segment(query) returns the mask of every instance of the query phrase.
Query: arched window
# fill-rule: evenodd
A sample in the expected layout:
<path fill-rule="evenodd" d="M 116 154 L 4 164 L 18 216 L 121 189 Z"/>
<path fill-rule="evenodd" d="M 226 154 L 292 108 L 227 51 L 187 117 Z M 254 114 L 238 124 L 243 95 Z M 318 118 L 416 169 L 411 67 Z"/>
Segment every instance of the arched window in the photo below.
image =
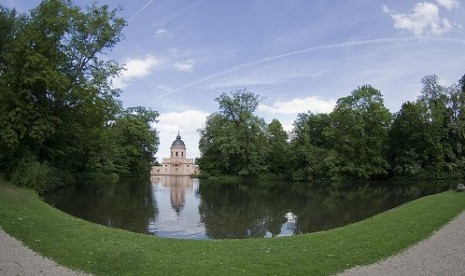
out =
<path fill-rule="evenodd" d="M 176 152 L 176 157 L 178 157 L 178 152 Z"/>

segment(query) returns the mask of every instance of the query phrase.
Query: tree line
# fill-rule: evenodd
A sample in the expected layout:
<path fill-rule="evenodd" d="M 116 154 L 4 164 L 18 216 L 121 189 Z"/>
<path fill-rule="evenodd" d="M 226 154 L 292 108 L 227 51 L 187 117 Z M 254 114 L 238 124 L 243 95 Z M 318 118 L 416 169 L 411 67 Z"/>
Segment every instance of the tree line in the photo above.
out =
<path fill-rule="evenodd" d="M 229 93 L 223 93 L 215 99 L 219 105 L 219 110 L 209 115 L 203 128 L 199 129 L 200 137 L 199 147 L 201 155 L 197 162 L 205 175 L 227 175 L 298 181 L 325 180 L 384 179 L 390 177 L 429 178 L 464 178 L 465 168 L 465 75 L 455 84 L 449 87 L 441 85 L 436 75 L 428 75 L 421 80 L 422 86 L 421 93 L 417 100 L 405 102 L 397 113 L 392 114 L 384 105 L 383 97 L 380 91 L 369 85 L 364 85 L 356 89 L 348 96 L 340 98 L 332 112 L 317 114 L 310 112 L 298 114 L 290 133 L 286 132 L 279 120 L 274 119 L 268 124 L 254 113 L 262 100 L 260 96 L 246 90 L 240 90 Z"/>
<path fill-rule="evenodd" d="M 43 191 L 65 183 L 74 183 L 77 177 L 88 174 L 112 175 L 121 174 L 142 174 L 148 171 L 159 143 L 156 130 L 150 124 L 157 121 L 158 112 L 142 107 L 123 108 L 121 102 L 117 99 L 121 91 L 112 87 L 112 80 L 122 72 L 123 66 L 105 56 L 122 38 L 122 31 L 127 22 L 117 16 L 118 10 L 112 10 L 107 6 L 92 5 L 83 10 L 68 0 L 45 0 L 27 14 L 19 14 L 0 5 L 0 170 L 17 184 L 34 188 Z"/>

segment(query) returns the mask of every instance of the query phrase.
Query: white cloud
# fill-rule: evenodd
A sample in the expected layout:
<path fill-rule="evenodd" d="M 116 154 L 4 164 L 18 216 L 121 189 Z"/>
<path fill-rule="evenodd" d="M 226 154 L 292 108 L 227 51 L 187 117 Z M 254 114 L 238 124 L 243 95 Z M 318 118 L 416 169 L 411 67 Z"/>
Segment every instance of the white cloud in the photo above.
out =
<path fill-rule="evenodd" d="M 192 72 L 195 64 L 195 61 L 193 60 L 186 60 L 188 61 L 180 62 L 176 62 L 174 65 L 174 67 L 176 71 L 187 72 Z"/>
<path fill-rule="evenodd" d="M 169 151 L 171 144 L 175 139 L 179 130 L 182 140 L 186 143 L 187 157 L 191 158 L 199 157 L 200 154 L 198 148 L 199 135 L 197 130 L 203 127 L 204 124 L 209 113 L 204 112 L 197 110 L 188 110 L 190 111 L 178 112 L 169 112 L 160 114 L 159 121 L 155 126 L 159 134 L 160 140 L 159 150 L 157 154 L 160 162 L 162 158 L 169 157 L 170 152 Z"/>
<path fill-rule="evenodd" d="M 459 8 L 460 4 L 460 1 L 458 0 L 436 0 L 437 3 L 441 6 L 449 10 L 455 9 Z"/>
<path fill-rule="evenodd" d="M 114 79 L 114 86 L 119 88 L 123 88 L 131 81 L 135 79 L 142 78 L 146 76 L 151 74 L 154 70 L 160 67 L 164 64 L 163 58 L 159 58 L 153 55 L 149 54 L 142 58 L 137 58 L 129 59 L 124 62 L 125 69 L 119 77 Z"/>
<path fill-rule="evenodd" d="M 301 99 L 297 98 L 289 101 L 276 101 L 272 106 L 261 104 L 258 109 L 263 112 L 275 114 L 292 114 L 305 113 L 309 111 L 316 113 L 330 113 L 333 109 L 336 103 L 336 100 L 330 99 L 325 100 L 320 97 L 316 96 L 313 96 Z"/>
<path fill-rule="evenodd" d="M 429 2 L 418 2 L 411 13 L 401 13 L 390 9 L 386 6 L 383 6 L 383 11 L 390 16 L 394 21 L 394 28 L 407 30 L 413 33 L 417 37 L 421 37 L 427 35 L 439 35 L 450 30 L 453 27 L 447 18 L 441 18 L 439 14 L 439 5 Z M 455 5 L 453 0 L 437 0 L 441 2 L 441 6 L 452 7 Z"/>
<path fill-rule="evenodd" d="M 113 86 L 117 88 L 125 88 L 131 81 L 145 77 L 149 75 L 156 70 L 173 70 L 183 72 L 192 72 L 194 68 L 195 64 L 195 60 L 191 59 L 181 62 L 176 62 L 174 58 L 170 52 L 169 54 L 159 55 L 148 54 L 141 58 L 131 58 L 123 62 L 125 70 L 123 70 L 120 76 L 113 79 Z"/>

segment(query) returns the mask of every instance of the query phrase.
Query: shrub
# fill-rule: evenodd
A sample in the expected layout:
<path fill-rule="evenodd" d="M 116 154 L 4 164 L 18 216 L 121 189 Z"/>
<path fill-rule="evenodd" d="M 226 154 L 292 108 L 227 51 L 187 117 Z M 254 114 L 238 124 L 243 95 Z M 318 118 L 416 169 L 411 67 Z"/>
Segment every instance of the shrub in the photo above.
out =
<path fill-rule="evenodd" d="M 17 167 L 12 176 L 12 181 L 15 185 L 33 189 L 41 193 L 47 191 L 51 190 L 60 185 L 62 185 L 62 180 L 59 173 L 57 169 L 53 167 L 46 162 L 40 163 L 42 162 L 37 161 L 35 157 L 31 156 L 25 156 L 19 163 Z"/>

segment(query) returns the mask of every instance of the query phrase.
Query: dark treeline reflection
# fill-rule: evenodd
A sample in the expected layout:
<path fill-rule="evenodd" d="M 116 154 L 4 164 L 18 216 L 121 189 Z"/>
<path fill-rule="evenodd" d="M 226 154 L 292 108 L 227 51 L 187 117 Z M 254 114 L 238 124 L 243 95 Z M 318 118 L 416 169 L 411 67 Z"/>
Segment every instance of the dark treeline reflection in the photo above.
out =
<path fill-rule="evenodd" d="M 266 237 L 315 232 L 337 227 L 358 221 L 424 195 L 438 192 L 449 188 L 447 183 L 418 184 L 414 185 L 407 183 L 377 183 L 367 183 L 357 188 L 350 189 L 329 184 L 316 185 L 300 183 L 291 185 L 285 182 L 263 183 L 211 182 L 203 180 L 198 192 L 202 198 L 199 208 L 201 219 L 205 226 L 208 236 L 215 239 L 232 238 Z M 295 227 L 289 230 L 288 226 L 289 217 L 285 216 L 290 212 L 296 216 Z"/>
<path fill-rule="evenodd" d="M 157 216 L 158 209 L 155 202 L 152 198 L 151 188 L 149 179 L 137 179 L 124 179 L 117 183 L 87 183 L 62 189 L 52 194 L 45 194 L 45 201 L 66 212 L 89 221 L 115 228 L 120 228 L 135 232 L 146 233 L 147 221 Z"/>
<path fill-rule="evenodd" d="M 143 180 L 139 179 L 126 179 L 114 184 L 90 183 L 74 187 L 69 187 L 45 196 L 46 201 L 64 211 L 87 220 L 112 227 L 163 237 L 190 239 L 220 239 L 289 236 L 294 234 L 307 233 L 330 229 L 358 221 L 389 209 L 416 198 L 449 189 L 449 183 L 429 182 L 379 182 L 349 183 L 307 183 L 199 180 L 186 177 L 181 179 L 164 177 Z"/>

